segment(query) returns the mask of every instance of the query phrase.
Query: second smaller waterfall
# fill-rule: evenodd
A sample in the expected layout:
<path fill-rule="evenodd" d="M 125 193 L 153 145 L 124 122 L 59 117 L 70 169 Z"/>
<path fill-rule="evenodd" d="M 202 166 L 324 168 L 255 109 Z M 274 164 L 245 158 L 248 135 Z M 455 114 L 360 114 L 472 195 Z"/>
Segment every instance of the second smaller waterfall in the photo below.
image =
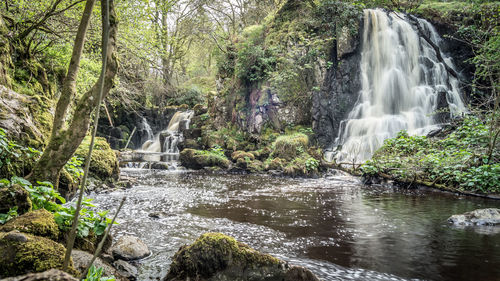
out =
<path fill-rule="evenodd" d="M 171 119 L 167 128 L 158 134 L 152 139 L 145 142 L 142 146 L 142 150 L 148 152 L 159 152 L 175 154 L 180 152 L 179 151 L 177 144 L 182 141 L 183 136 L 181 130 L 189 128 L 189 123 L 194 113 L 193 111 L 177 111 Z"/>

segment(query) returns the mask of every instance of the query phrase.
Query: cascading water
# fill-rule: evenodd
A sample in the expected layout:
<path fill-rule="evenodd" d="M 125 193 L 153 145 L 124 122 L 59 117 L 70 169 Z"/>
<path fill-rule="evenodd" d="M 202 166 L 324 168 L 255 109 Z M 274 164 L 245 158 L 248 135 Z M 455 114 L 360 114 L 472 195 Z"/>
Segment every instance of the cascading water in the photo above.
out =
<path fill-rule="evenodd" d="M 385 139 L 393 137 L 401 130 L 407 130 L 410 135 L 423 135 L 436 128 L 438 123 L 433 116 L 437 110 L 438 94 L 445 92 L 449 110 L 452 116 L 467 111 L 461 99 L 458 87 L 458 80 L 448 75 L 444 64 L 440 62 L 433 47 L 422 38 L 418 34 L 405 15 L 376 9 L 378 10 L 364 10 L 364 23 L 361 59 L 361 91 L 357 103 L 346 119 L 341 122 L 339 134 L 335 141 L 339 149 L 334 156 L 337 162 L 360 163 L 370 158 L 375 150 L 380 147 Z M 431 24 L 420 18 L 417 22 L 433 43 L 439 47 L 441 39 Z M 443 57 L 448 66 L 453 67 L 450 58 Z"/>
<path fill-rule="evenodd" d="M 176 112 L 170 121 L 167 129 L 156 135 L 153 140 L 143 143 L 142 150 L 149 152 L 179 153 L 177 145 L 182 139 L 182 134 L 180 131 L 180 125 L 182 121 L 185 121 L 185 126 L 189 127 L 189 122 L 193 115 L 193 111 L 188 111 L 182 112 L 178 111 L 180 112 Z"/>

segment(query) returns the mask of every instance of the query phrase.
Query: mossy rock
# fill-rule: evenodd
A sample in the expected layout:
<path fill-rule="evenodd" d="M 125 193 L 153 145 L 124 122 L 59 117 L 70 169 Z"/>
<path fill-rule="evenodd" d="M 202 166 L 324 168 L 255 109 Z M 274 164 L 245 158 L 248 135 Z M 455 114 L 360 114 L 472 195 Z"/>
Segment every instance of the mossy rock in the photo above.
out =
<path fill-rule="evenodd" d="M 188 278 L 194 278 L 191 280 L 209 280 L 218 273 L 224 271 L 236 271 L 227 273 L 234 279 L 230 278 L 226 280 L 241 280 L 237 274 L 239 268 L 242 274 L 245 269 L 252 269 L 268 267 L 279 269 L 281 265 L 280 260 L 269 255 L 261 253 L 251 248 L 247 245 L 239 242 L 233 238 L 220 233 L 206 233 L 201 236 L 191 245 L 181 247 L 178 252 L 174 255 L 172 264 L 165 280 L 188 280 Z"/>
<path fill-rule="evenodd" d="M 82 237 L 76 236 L 74 244 L 74 248 L 91 253 L 94 253 L 99 243 L 102 239 L 103 235 L 97 236 L 91 229 L 88 236 Z M 112 236 L 108 235 L 102 248 L 102 252 L 106 252 L 110 248 L 112 244 Z M 60 232 L 59 238 L 59 242 L 65 245 L 67 244 L 67 239 L 69 235 L 69 230 L 64 232 Z"/>
<path fill-rule="evenodd" d="M 237 161 L 239 159 L 243 159 L 247 158 L 254 161 L 255 157 L 252 153 L 243 151 L 236 151 L 232 153 L 231 158 L 234 160 L 232 161 Z"/>
<path fill-rule="evenodd" d="M 22 215 L 9 221 L 4 225 L 0 227 L 0 232 L 9 232 L 13 230 L 17 230 L 24 233 L 27 233 L 48 238 L 54 240 L 58 239 L 59 233 L 59 229 L 54 219 L 54 215 L 43 208 L 35 211 L 29 212 Z"/>
<path fill-rule="evenodd" d="M 62 269 L 66 248 L 62 245 L 47 238 L 34 236 L 16 231 L 12 231 L 7 233 L 0 233 L 0 258 L 0 277 L 9 277 L 34 272 L 42 272 L 53 268 L 58 269 Z M 77 272 L 73 267 L 73 263 L 71 259 L 69 269 L 72 274 L 77 274 Z"/>
<path fill-rule="evenodd" d="M 286 165 L 287 165 L 287 161 L 285 159 L 277 158 L 269 158 L 265 163 L 265 167 L 264 165 L 265 170 L 283 170 Z"/>
<path fill-rule="evenodd" d="M 105 138 L 97 137 L 95 141 L 94 149 L 93 150 L 89 170 L 92 176 L 99 178 L 97 179 L 106 180 L 111 178 L 113 179 L 117 179 L 119 175 L 119 166 L 117 158 L 115 152 L 111 148 Z M 82 142 L 82 143 L 75 153 L 75 155 L 84 159 L 87 157 L 88 151 L 90 144 L 91 139 L 88 135 Z"/>
<path fill-rule="evenodd" d="M 263 171 L 264 169 L 264 165 L 261 161 L 257 160 L 253 160 L 255 161 L 251 161 L 247 166 L 247 168 L 250 172 L 254 173 L 258 173 Z"/>
<path fill-rule="evenodd" d="M 184 167 L 194 169 L 201 169 L 205 167 L 218 167 L 226 169 L 230 167 L 230 161 L 224 156 L 219 155 L 214 153 L 192 149 L 184 149 L 180 154 L 179 160 Z"/>
<path fill-rule="evenodd" d="M 290 161 L 292 160 L 307 150 L 309 144 L 309 140 L 307 135 L 300 133 L 296 133 L 292 135 L 287 135 L 278 137 L 272 146 L 272 151 L 271 156 L 274 158 L 281 158 Z"/>
<path fill-rule="evenodd" d="M 24 188 L 18 185 L 13 185 L 8 187 L 0 187 L 0 213 L 6 213 L 12 208 L 17 206 L 18 208 L 17 210 L 18 214 L 23 214 L 32 210 L 32 203 L 30 199 L 29 194 Z"/>

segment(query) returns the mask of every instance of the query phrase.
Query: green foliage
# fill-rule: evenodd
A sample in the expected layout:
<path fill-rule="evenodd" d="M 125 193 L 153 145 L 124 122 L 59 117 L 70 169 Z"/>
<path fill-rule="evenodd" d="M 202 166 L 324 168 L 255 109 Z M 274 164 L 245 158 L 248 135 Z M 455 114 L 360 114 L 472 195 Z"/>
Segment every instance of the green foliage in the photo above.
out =
<path fill-rule="evenodd" d="M 114 281 L 116 280 L 114 276 L 106 277 L 102 276 L 104 275 L 104 269 L 101 267 L 97 268 L 93 265 L 92 265 L 89 270 L 87 275 L 85 279 L 82 280 L 87 281 Z"/>
<path fill-rule="evenodd" d="M 11 185 L 15 184 L 19 185 L 28 191 L 33 205 L 33 210 L 44 209 L 54 214 L 54 218 L 59 227 L 60 230 L 65 231 L 70 230 L 76 210 L 74 206 L 60 205 L 66 203 L 65 199 L 55 190 L 50 182 L 37 182 L 37 186 L 33 186 L 27 179 L 13 176 L 10 181 L 6 179 L 0 180 L 0 185 Z M 87 237 L 91 231 L 98 236 L 103 234 L 108 224 L 111 223 L 111 219 L 106 217 L 108 211 L 98 212 L 94 211 L 95 206 L 91 204 L 92 199 L 84 199 L 82 203 L 82 208 L 80 212 L 77 234 L 80 237 Z"/>
<path fill-rule="evenodd" d="M 83 163 L 83 158 L 75 156 L 74 156 L 65 164 L 64 168 L 71 176 L 72 177 L 74 182 L 78 184 L 79 179 L 82 177 L 84 172 L 82 167 Z"/>
<path fill-rule="evenodd" d="M 0 214 L 0 225 L 3 224 L 4 224 L 10 220 L 18 216 L 17 209 L 19 208 L 16 206 L 11 208 L 10 209 L 7 214 Z"/>
<path fill-rule="evenodd" d="M 320 161 L 314 158 L 308 158 L 305 162 L 306 169 L 309 171 L 314 171 L 318 169 L 320 165 Z"/>
<path fill-rule="evenodd" d="M 385 174 L 400 180 L 407 182 L 417 181 L 434 185 L 456 188 L 460 190 L 484 193 L 500 193 L 500 153 L 497 145 L 493 152 L 490 163 L 488 154 L 490 141 L 490 133 L 489 122 L 492 114 L 482 120 L 475 116 L 468 116 L 464 119 L 459 127 L 443 139 L 434 139 L 423 136 L 410 136 L 404 131 L 400 132 L 396 138 L 386 140 L 381 148 L 374 154 L 373 158 L 365 163 L 362 167 L 363 173 L 369 175 Z"/>
<path fill-rule="evenodd" d="M 249 39 L 239 46 L 238 55 L 235 68 L 236 75 L 244 84 L 249 85 L 265 80 L 274 69 L 277 61 L 276 54 L 276 49 L 273 47 L 267 47 L 257 44 L 256 40 Z"/>

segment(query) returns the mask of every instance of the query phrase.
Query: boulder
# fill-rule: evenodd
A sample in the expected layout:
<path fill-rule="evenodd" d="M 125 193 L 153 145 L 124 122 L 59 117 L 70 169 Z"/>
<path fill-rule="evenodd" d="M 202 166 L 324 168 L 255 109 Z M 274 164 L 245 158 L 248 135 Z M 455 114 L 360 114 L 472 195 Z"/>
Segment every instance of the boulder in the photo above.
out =
<path fill-rule="evenodd" d="M 500 209 L 494 208 L 489 208 L 485 209 L 478 209 L 473 211 L 458 215 L 454 215 L 449 218 L 448 222 L 452 223 L 455 225 L 469 226 L 478 225 L 500 225 Z"/>
<path fill-rule="evenodd" d="M 62 269 L 66 249 L 63 245 L 49 239 L 15 231 L 6 233 L 0 233 L 0 265 L 0 277 L 10 277 L 35 272 L 42 272 L 53 268 L 58 269 Z M 72 267 L 74 262 L 70 261 L 69 272 L 77 274 L 76 270 Z"/>
<path fill-rule="evenodd" d="M 119 175 L 119 166 L 116 154 L 111 148 L 106 139 L 97 136 L 91 159 L 89 170 L 92 176 L 102 180 L 113 179 L 118 179 Z M 87 136 L 82 142 L 82 143 L 75 153 L 74 155 L 84 159 L 87 157 L 88 151 L 90 144 L 91 139 Z"/>
<path fill-rule="evenodd" d="M 122 276 L 128 280 L 132 280 L 133 281 L 137 279 L 138 271 L 136 267 L 127 262 L 123 260 L 118 260 L 113 263 L 113 265 L 119 273 Z"/>
<path fill-rule="evenodd" d="M 194 169 L 201 169 L 205 167 L 218 167 L 226 169 L 230 167 L 230 161 L 225 157 L 212 153 L 198 150 L 190 149 L 184 149 L 180 154 L 179 160 L 184 167 Z"/>
<path fill-rule="evenodd" d="M 7 213 L 12 208 L 17 206 L 18 208 L 17 210 L 18 214 L 23 214 L 32 210 L 32 203 L 30 199 L 29 194 L 24 188 L 18 185 L 13 185 L 8 187 L 0 187 L 0 213 Z"/>
<path fill-rule="evenodd" d="M 176 254 L 175 254 L 169 271 L 164 279 L 166 281 L 196 280 L 201 281 L 221 281 L 225 280 L 240 281 L 258 280 L 275 281 L 318 281 L 319 279 L 307 269 L 301 267 L 291 266 L 284 262 L 270 255 L 261 253 L 251 248 L 247 245 L 239 242 L 233 238 L 220 233 L 206 233 L 201 236 L 191 245 L 182 246 Z"/>
<path fill-rule="evenodd" d="M 140 259 L 146 257 L 151 254 L 150 250 L 148 249 L 147 245 L 138 238 L 133 236 L 123 236 L 117 241 L 115 245 L 110 249 L 112 254 L 115 259 L 120 259 L 128 261 Z"/>
<path fill-rule="evenodd" d="M 51 269 L 49 270 L 44 272 L 36 273 L 30 273 L 25 275 L 2 279 L 4 281 L 78 281 L 78 279 L 77 279 L 71 275 L 61 270 L 55 269 Z"/>
<path fill-rule="evenodd" d="M 26 213 L 22 215 L 7 222 L 7 223 L 0 227 L 0 232 L 9 232 L 13 230 L 18 230 L 18 231 L 31 234 L 48 238 L 54 240 L 58 239 L 59 233 L 59 229 L 54 219 L 54 215 L 43 208 L 35 211 Z"/>
<path fill-rule="evenodd" d="M 73 261 L 75 269 L 82 273 L 83 273 L 94 255 L 84 251 L 74 249 L 71 254 Z M 128 280 L 117 272 L 118 271 L 106 262 L 99 258 L 97 258 L 93 264 L 96 268 L 103 268 L 103 276 L 109 276 L 113 275 L 118 280 Z"/>

